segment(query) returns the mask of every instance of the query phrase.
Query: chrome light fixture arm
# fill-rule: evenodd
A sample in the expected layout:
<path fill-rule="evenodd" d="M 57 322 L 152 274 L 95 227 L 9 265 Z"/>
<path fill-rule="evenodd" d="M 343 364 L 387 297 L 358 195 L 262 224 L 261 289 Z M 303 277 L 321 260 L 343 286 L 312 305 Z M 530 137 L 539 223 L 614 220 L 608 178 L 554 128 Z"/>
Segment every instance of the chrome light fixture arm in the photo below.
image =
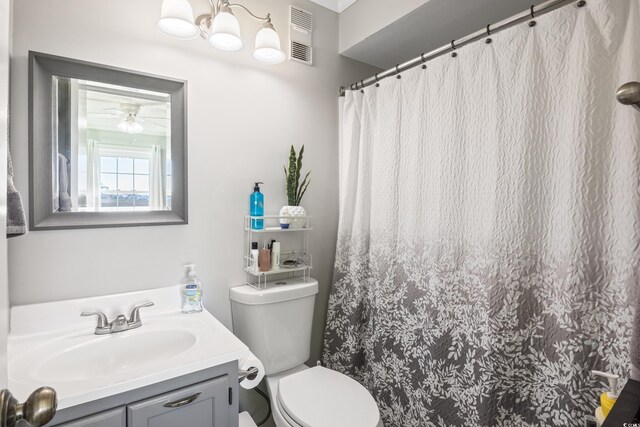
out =
<path fill-rule="evenodd" d="M 212 1 L 214 0 L 209 0 L 209 1 L 211 8 L 211 16 L 215 16 L 217 14 L 218 10 L 217 4 Z"/>
<path fill-rule="evenodd" d="M 213 0 L 209 0 L 211 7 L 211 15 L 201 15 L 196 19 L 196 23 L 201 29 L 203 33 L 206 33 L 205 29 L 210 25 L 211 21 L 215 18 L 218 13 L 235 8 L 239 8 L 245 11 L 252 18 L 260 22 L 267 23 L 271 23 L 271 16 L 268 12 L 265 17 L 261 17 L 253 13 L 244 5 L 236 3 L 229 3 L 228 0 L 219 0 L 214 4 Z M 201 34 L 204 36 L 207 34 Z"/>
<path fill-rule="evenodd" d="M 271 22 L 271 17 L 269 12 L 265 17 L 261 17 L 256 15 L 249 10 L 246 6 L 239 4 L 236 3 L 232 4 L 227 3 L 227 6 L 231 8 L 240 8 L 242 9 L 249 15 L 254 19 L 261 22 Z"/>

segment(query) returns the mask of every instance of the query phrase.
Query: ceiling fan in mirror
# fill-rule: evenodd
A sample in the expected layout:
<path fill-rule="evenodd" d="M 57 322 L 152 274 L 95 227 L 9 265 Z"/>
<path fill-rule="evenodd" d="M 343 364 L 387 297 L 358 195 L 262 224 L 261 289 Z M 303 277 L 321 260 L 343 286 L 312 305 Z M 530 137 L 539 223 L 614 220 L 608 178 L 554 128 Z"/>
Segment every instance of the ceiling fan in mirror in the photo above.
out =
<path fill-rule="evenodd" d="M 89 115 L 107 115 L 120 118 L 120 120 L 116 127 L 122 132 L 135 134 L 143 131 L 144 129 L 143 123 L 146 122 L 159 127 L 166 128 L 166 125 L 161 122 L 166 121 L 166 117 L 150 116 L 144 116 L 140 114 L 143 106 L 137 103 L 120 103 L 118 108 L 115 107 L 103 109 L 103 112 L 89 113 Z"/>

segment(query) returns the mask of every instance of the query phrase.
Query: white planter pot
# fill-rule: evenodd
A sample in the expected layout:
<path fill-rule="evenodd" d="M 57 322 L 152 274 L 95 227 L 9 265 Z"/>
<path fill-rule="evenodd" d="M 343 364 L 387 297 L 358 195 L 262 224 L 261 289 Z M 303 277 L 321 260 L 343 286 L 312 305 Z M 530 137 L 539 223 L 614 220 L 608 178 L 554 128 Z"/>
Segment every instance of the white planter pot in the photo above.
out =
<path fill-rule="evenodd" d="M 289 224 L 289 228 L 293 228 L 297 229 L 305 227 L 307 222 L 306 217 L 306 211 L 303 207 L 299 206 L 283 206 L 279 214 L 282 218 L 279 220 L 282 228 L 287 228 L 286 225 Z"/>

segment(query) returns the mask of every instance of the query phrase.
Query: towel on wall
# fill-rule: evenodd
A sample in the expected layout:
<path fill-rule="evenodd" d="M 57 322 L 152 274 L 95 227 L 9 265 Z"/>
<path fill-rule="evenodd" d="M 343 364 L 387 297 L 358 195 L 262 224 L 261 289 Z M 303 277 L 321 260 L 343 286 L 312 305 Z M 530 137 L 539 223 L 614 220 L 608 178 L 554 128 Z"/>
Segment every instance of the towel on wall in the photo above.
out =
<path fill-rule="evenodd" d="M 69 185 L 68 174 L 68 164 L 69 162 L 65 156 L 61 154 L 58 154 L 58 176 L 59 194 L 58 211 L 64 212 L 71 211 L 72 204 L 71 199 L 68 192 Z"/>
<path fill-rule="evenodd" d="M 26 234 L 27 232 L 26 217 L 20 193 L 17 190 L 13 181 L 13 169 L 10 151 L 8 148 L 7 163 L 7 232 L 7 237 L 14 237 Z"/>

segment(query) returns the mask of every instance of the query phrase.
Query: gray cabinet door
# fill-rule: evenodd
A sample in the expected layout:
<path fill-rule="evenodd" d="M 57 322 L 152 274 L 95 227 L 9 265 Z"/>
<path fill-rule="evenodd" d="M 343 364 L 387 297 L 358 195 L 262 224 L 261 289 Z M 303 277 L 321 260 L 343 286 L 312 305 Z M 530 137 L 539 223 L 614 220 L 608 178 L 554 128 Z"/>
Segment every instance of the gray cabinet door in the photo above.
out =
<path fill-rule="evenodd" d="M 227 427 L 229 423 L 230 412 L 229 395 L 229 384 L 228 375 L 214 379 L 132 404 L 128 405 L 127 413 L 128 427 Z"/>
<path fill-rule="evenodd" d="M 57 427 L 126 427 L 125 406 L 118 408 L 75 420 L 60 425 Z"/>

